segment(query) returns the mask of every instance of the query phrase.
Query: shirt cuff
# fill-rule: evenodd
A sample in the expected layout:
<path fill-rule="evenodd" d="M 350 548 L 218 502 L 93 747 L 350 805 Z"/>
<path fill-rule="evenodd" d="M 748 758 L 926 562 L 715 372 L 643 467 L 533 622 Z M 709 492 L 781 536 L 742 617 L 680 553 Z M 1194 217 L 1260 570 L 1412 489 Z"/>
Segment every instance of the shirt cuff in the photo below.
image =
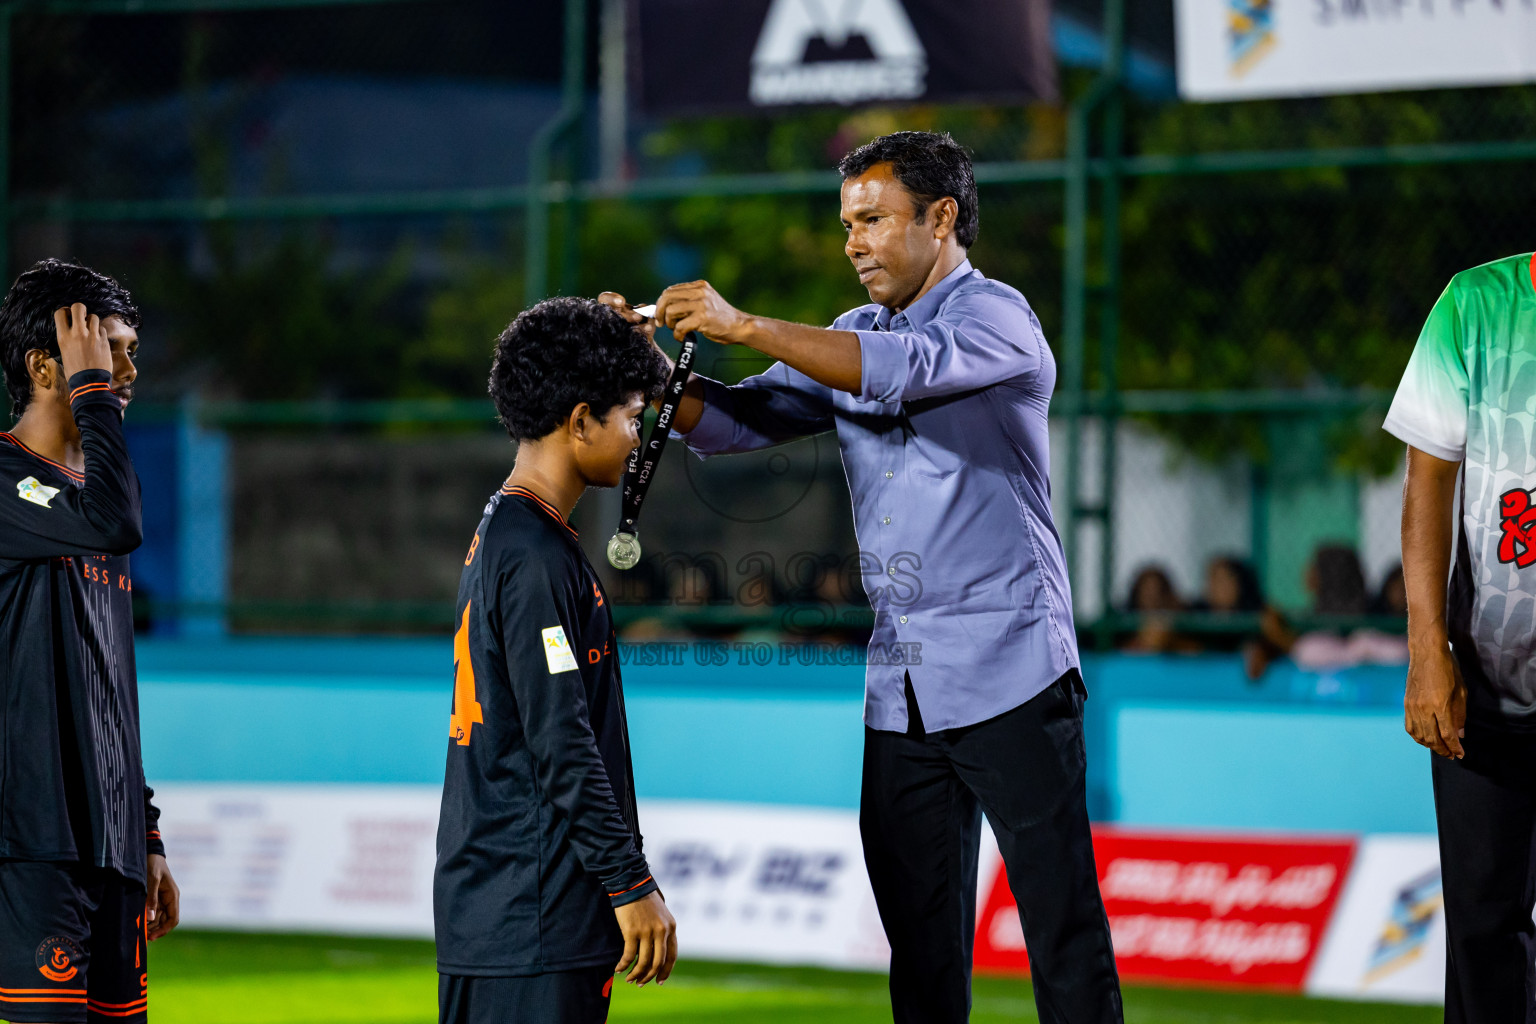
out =
<path fill-rule="evenodd" d="M 111 372 L 99 369 L 91 369 L 78 372 L 69 378 L 69 400 L 72 408 L 79 408 L 87 404 L 109 404 L 115 409 L 121 409 L 121 402 L 113 392 L 111 385 Z"/>
<path fill-rule="evenodd" d="M 710 378 L 698 377 L 704 388 L 704 409 L 697 424 L 686 435 L 672 430 L 670 437 L 682 439 L 689 449 L 702 458 L 727 451 L 735 433 L 735 422 L 724 406 L 729 402 L 729 391 L 726 386 Z"/>
<path fill-rule="evenodd" d="M 644 898 L 653 892 L 658 891 L 659 887 L 653 876 L 648 875 L 642 882 L 621 892 L 609 894 L 612 906 L 616 908 L 632 903 Z"/>
<path fill-rule="evenodd" d="M 146 851 L 147 855 L 165 855 L 165 847 L 162 839 L 161 834 L 158 830 L 152 830 L 146 833 Z"/>
<path fill-rule="evenodd" d="M 1413 426 L 1389 415 L 1383 425 L 1383 429 L 1405 443 L 1428 454 L 1445 461 L 1456 462 L 1464 461 L 1466 449 L 1449 447 L 1430 439 Z"/>
<path fill-rule="evenodd" d="M 901 401 L 908 374 L 907 352 L 899 337 L 893 333 L 882 331 L 856 331 L 861 351 L 861 396 L 862 400 L 888 403 Z"/>

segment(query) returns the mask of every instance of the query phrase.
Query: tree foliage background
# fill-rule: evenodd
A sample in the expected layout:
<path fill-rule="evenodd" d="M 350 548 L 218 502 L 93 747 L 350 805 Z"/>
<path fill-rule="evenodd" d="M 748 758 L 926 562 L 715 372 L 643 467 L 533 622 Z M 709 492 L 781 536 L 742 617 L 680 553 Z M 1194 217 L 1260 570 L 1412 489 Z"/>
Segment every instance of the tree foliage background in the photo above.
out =
<path fill-rule="evenodd" d="M 1530 203 L 1531 160 L 1367 168 L 1315 167 L 1280 172 L 1140 177 L 1124 184 L 1120 387 L 1141 389 L 1390 388 L 1396 383 L 1424 316 L 1453 272 L 1536 245 L 1536 204 Z M 167 398 L 192 386 L 229 398 L 480 396 L 493 339 L 523 304 L 522 218 L 500 214 L 407 221 L 376 228 L 327 218 L 248 227 L 145 224 L 117 232 L 80 227 L 69 248 L 119 270 L 145 301 L 165 371 L 155 375 Z M 256 91 L 276 74 L 420 77 L 440 66 L 475 81 L 526 74 L 551 85 L 558 75 L 553 22 L 532 33 L 493 0 L 453 0 L 473 17 L 442 18 L 430 3 L 312 12 L 73 19 L 26 14 L 15 22 L 15 189 L 24 195 L 104 197 L 128 186 L 119 153 L 79 159 L 65 143 L 89 133 L 93 118 L 125 98 L 178 94 L 193 106 L 195 188 L 213 197 L 229 187 L 229 147 L 241 145 L 213 97 Z M 613 289 L 646 301 L 672 281 L 705 276 L 733 303 L 755 312 L 822 325 L 865 298 L 843 256 L 836 194 L 709 197 L 640 202 L 601 201 L 555 217 L 554 280 L 581 294 Z M 1536 88 L 1524 86 L 1217 104 L 1131 99 L 1126 120 L 1128 153 L 1169 154 L 1527 139 L 1536 118 Z M 1065 146 L 1065 104 L 813 111 L 642 124 L 632 158 L 644 175 L 828 170 L 847 149 L 883 132 L 908 128 L 948 130 L 983 162 L 1061 159 Z M 1053 343 L 1061 337 L 1062 187 L 1054 182 L 984 186 L 976 265 L 1027 294 Z M 1274 431 L 1253 419 L 1180 416 L 1157 423 L 1195 455 L 1218 458 L 1240 449 L 1261 462 L 1273 456 Z M 1341 466 L 1382 468 L 1394 455 L 1374 424 L 1341 417 L 1328 426 L 1330 450 Z M 595 174 L 592 137 L 586 136 L 567 173 Z M 734 352 L 722 376 L 741 376 L 761 363 Z M 1067 71 L 1063 96 L 1080 96 L 1090 77 Z M 1089 378 L 1100 377 L 1090 322 Z M 501 38 L 524 47 L 510 60 Z M 279 165 L 269 188 L 283 189 Z"/>

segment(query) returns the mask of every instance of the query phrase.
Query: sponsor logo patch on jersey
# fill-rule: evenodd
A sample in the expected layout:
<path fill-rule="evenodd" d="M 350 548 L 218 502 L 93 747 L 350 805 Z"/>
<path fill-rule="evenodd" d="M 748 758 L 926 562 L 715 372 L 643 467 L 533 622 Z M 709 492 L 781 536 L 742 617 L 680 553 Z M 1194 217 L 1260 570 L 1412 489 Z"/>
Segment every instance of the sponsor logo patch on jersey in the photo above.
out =
<path fill-rule="evenodd" d="M 35 953 L 35 962 L 41 974 L 49 980 L 56 982 L 68 981 L 77 975 L 79 970 L 78 964 L 83 960 L 83 954 L 79 945 L 67 937 L 55 936 L 46 939 L 40 944 Z"/>
<path fill-rule="evenodd" d="M 1500 563 L 1513 563 L 1519 568 L 1525 568 L 1536 563 L 1536 505 L 1532 504 L 1531 493 L 1518 487 L 1505 492 L 1501 497 L 1501 535 L 1497 556 Z"/>
<path fill-rule="evenodd" d="M 568 640 L 562 626 L 556 625 L 542 630 L 543 644 L 550 674 L 554 674 L 576 670 L 578 665 Z"/>
<path fill-rule="evenodd" d="M 21 499 L 47 508 L 51 507 L 49 503 L 59 492 L 59 488 L 44 485 L 34 477 L 28 477 L 18 482 L 17 486 L 18 494 Z"/>

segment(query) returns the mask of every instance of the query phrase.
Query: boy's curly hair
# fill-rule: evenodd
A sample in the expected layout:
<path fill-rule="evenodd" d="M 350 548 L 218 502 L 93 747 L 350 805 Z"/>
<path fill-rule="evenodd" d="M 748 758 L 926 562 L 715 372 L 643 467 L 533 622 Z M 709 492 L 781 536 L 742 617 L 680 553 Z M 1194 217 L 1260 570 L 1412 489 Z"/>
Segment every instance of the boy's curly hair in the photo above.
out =
<path fill-rule="evenodd" d="M 612 308 L 587 298 L 559 297 L 544 300 L 521 313 L 499 336 L 488 389 L 502 422 L 515 440 L 542 438 L 555 430 L 577 404 L 587 402 L 601 422 L 611 410 L 639 392 L 647 403 L 661 396 L 669 372 L 664 357 L 641 332 Z"/>

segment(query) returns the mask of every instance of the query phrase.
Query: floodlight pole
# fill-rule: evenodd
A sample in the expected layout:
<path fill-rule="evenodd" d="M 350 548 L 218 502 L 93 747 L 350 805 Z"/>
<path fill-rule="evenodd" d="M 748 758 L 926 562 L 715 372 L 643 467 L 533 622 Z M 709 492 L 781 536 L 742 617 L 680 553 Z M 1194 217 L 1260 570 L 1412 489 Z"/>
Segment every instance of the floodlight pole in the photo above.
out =
<path fill-rule="evenodd" d="M 1120 251 L 1120 184 L 1123 135 L 1124 0 L 1105 0 L 1103 20 L 1104 58 L 1101 73 L 1070 111 L 1068 124 L 1063 283 L 1063 368 L 1061 388 L 1067 407 L 1066 460 L 1063 475 L 1066 517 L 1064 544 L 1070 577 L 1082 548 L 1078 535 L 1086 520 L 1100 523 L 1098 581 L 1100 605 L 1101 642 L 1108 640 L 1113 582 L 1113 500 L 1119 319 Z M 1081 497 L 1083 422 L 1090 412 L 1086 370 L 1086 319 L 1090 290 L 1100 297 L 1100 375 L 1106 400 L 1100 412 L 1100 493 L 1097 502 L 1087 502 Z M 1088 279 L 1088 239 L 1092 167 L 1091 138 L 1095 114 L 1102 112 L 1104 167 L 1102 191 L 1101 284 L 1091 289 Z"/>
<path fill-rule="evenodd" d="M 586 0 L 566 0 L 564 7 L 564 38 L 562 102 L 559 112 L 536 133 L 530 147 L 525 242 L 525 299 L 530 305 L 546 297 L 548 292 L 550 172 L 552 152 L 556 143 L 579 123 L 584 108 L 586 12 Z M 576 245 L 574 237 L 567 239 L 567 246 Z M 571 195 L 565 195 L 564 202 L 572 202 Z M 573 166 L 571 177 L 577 172 Z"/>

